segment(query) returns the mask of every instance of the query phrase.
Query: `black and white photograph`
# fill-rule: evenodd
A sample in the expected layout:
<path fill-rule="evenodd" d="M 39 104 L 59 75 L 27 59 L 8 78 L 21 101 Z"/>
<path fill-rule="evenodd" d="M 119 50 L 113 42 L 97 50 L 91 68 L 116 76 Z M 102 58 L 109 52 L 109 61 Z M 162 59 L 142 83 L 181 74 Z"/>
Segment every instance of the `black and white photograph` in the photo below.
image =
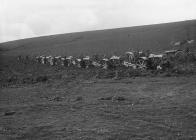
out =
<path fill-rule="evenodd" d="M 196 0 L 0 0 L 0 140 L 196 140 Z"/>

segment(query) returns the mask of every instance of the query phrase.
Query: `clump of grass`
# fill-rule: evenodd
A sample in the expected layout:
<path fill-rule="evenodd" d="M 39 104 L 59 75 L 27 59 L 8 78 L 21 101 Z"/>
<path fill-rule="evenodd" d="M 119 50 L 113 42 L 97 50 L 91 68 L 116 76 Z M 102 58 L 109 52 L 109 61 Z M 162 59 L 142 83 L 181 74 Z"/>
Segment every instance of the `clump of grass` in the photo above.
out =
<path fill-rule="evenodd" d="M 8 76 L 7 81 L 9 83 L 14 83 L 18 81 L 18 79 L 17 75 L 13 75 L 9 77 Z"/>
<path fill-rule="evenodd" d="M 48 81 L 48 77 L 46 76 L 40 76 L 36 77 L 35 81 L 38 82 L 44 82 Z"/>

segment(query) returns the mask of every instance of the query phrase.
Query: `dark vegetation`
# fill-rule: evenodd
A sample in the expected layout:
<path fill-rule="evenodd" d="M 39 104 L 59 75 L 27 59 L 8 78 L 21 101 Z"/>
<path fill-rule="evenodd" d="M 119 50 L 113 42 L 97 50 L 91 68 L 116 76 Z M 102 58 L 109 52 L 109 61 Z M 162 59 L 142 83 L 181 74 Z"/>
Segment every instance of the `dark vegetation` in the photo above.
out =
<path fill-rule="evenodd" d="M 179 58 L 175 57 L 168 58 L 170 65 L 165 69 L 136 69 L 130 68 L 120 67 L 109 69 L 95 68 L 97 67 L 87 68 L 70 67 L 60 66 L 56 66 L 44 65 L 36 62 L 30 58 L 19 61 L 18 62 L 17 57 L 6 56 L 2 56 L 1 71 L 0 79 L 0 83 L 2 87 L 15 85 L 16 84 L 20 85 L 21 84 L 34 84 L 42 82 L 51 82 L 54 80 L 58 80 L 60 79 L 66 81 L 80 79 L 84 79 L 88 80 L 93 79 L 114 79 L 118 80 L 122 79 L 140 77 L 170 77 L 187 76 L 196 75 L 196 57 L 194 53 L 185 54 Z"/>
<path fill-rule="evenodd" d="M 47 139 L 56 140 L 60 139 L 73 140 L 192 140 L 196 139 L 196 87 L 196 63 L 194 55 L 183 56 L 171 61 L 173 66 L 165 71 L 150 70 L 146 71 L 142 71 L 130 69 L 106 70 L 94 68 L 90 69 L 55 67 L 35 63 L 34 61 L 26 61 L 20 62 L 16 59 L 18 55 L 28 56 L 45 55 L 61 55 L 63 54 L 72 55 L 89 52 L 90 53 L 105 53 L 112 54 L 111 49 L 117 51 L 124 53 L 129 48 L 138 46 L 145 50 L 146 47 L 154 52 L 170 49 L 168 42 L 180 40 L 186 38 L 185 27 L 190 27 L 190 37 L 195 40 L 195 21 L 187 21 L 187 22 L 121 29 L 52 36 L 3 43 L 3 51 L 0 51 L 0 139 L 21 140 L 31 139 L 34 140 L 43 140 Z M 138 42 L 140 34 L 143 42 Z M 189 46 L 194 54 L 194 46 Z M 117 70 L 119 76 L 115 78 Z M 120 45 L 116 45 L 120 41 Z"/>
<path fill-rule="evenodd" d="M 163 75 L 156 73 L 158 71 L 150 71 L 144 76 L 138 71 L 133 72 L 132 70 L 122 71 L 122 76 L 118 80 L 114 79 L 115 71 L 91 69 L 75 69 L 56 67 L 51 67 L 39 64 L 19 63 L 16 59 L 8 57 L 3 62 L 0 81 L 1 86 L 0 99 L 0 139 L 17 139 L 21 140 L 32 139 L 49 139 L 54 140 L 58 139 L 79 140 L 85 140 L 89 139 L 96 140 L 139 140 L 137 139 L 145 140 L 170 139 L 174 140 L 183 139 L 187 140 L 196 138 L 195 129 L 196 104 L 195 87 L 195 75 L 184 70 L 178 74 L 171 71 L 164 72 Z M 132 75 L 125 77 L 127 71 Z M 186 67 L 178 65 L 182 70 Z"/>

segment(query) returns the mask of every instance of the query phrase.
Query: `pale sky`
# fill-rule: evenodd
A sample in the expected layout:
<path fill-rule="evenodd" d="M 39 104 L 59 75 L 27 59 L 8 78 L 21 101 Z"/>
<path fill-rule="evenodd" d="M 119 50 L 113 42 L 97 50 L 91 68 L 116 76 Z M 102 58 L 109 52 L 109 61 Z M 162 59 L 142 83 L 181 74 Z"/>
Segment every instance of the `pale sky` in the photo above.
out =
<path fill-rule="evenodd" d="M 125 27 L 152 24 L 180 21 L 185 20 L 196 19 L 196 0 L 0 0 L 0 42 L 10 41 L 12 40 L 48 35 L 66 33 L 84 31 Z"/>

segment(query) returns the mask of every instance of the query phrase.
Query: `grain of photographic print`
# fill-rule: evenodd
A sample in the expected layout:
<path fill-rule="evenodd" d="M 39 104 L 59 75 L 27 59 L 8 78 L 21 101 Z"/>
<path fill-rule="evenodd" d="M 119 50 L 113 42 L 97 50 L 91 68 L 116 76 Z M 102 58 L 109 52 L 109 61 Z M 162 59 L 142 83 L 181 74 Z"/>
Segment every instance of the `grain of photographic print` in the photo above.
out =
<path fill-rule="evenodd" d="M 196 140 L 196 0 L 0 0 L 0 140 Z"/>

